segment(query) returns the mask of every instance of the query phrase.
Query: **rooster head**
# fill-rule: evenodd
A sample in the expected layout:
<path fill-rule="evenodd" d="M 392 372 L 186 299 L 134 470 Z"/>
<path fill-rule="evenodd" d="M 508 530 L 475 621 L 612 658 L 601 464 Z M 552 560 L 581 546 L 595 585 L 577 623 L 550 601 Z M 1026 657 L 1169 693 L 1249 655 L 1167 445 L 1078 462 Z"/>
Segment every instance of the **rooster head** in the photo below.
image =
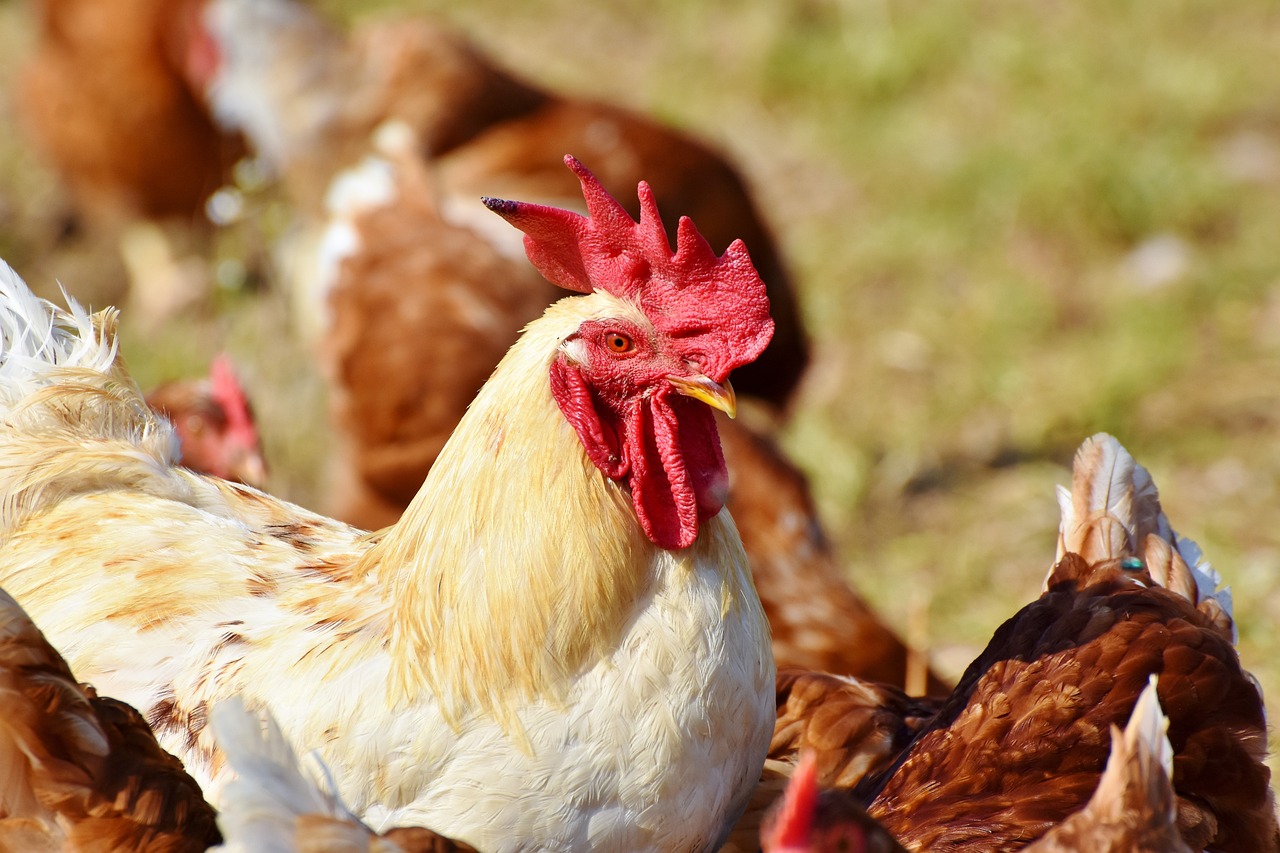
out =
<path fill-rule="evenodd" d="M 718 514 L 726 498 L 728 480 L 712 408 L 734 415 L 736 403 L 728 377 L 732 370 L 754 360 L 765 349 L 774 331 L 766 291 L 741 240 L 718 257 L 687 216 L 679 220 L 675 252 L 671 249 L 650 187 L 639 183 L 640 219 L 637 223 L 580 162 L 567 156 L 565 162 L 580 180 L 589 215 L 536 204 L 485 198 L 485 205 L 522 231 L 529 260 L 553 283 L 580 293 L 604 292 L 617 298 L 620 308 L 609 316 L 587 319 L 563 342 L 551 365 L 550 382 L 558 406 L 576 432 L 589 458 L 605 475 L 626 485 L 645 535 L 661 548 L 678 549 L 694 544 L 700 523 Z"/>

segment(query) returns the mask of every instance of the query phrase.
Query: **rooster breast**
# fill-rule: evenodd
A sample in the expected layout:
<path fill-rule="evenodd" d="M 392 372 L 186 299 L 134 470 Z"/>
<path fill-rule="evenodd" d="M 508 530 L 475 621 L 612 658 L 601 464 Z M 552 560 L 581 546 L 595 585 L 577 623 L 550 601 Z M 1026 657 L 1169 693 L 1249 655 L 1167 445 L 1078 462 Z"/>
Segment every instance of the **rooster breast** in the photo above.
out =
<path fill-rule="evenodd" d="M 636 851 L 713 850 L 745 807 L 771 738 L 774 712 L 770 689 L 774 676 L 764 617 L 741 559 L 728 566 L 711 557 L 738 537 L 726 512 L 706 525 L 697 545 L 683 552 L 656 551 L 649 584 L 643 589 L 624 635 L 612 653 L 577 678 L 561 701 L 544 699 L 521 706 L 516 715 L 531 748 L 513 751 L 510 738 L 490 716 L 464 721 L 455 732 L 446 726 L 427 727 L 399 717 L 405 738 L 421 740 L 409 747 L 410 754 L 441 756 L 440 760 L 420 767 L 425 794 L 399 808 L 370 810 L 366 816 L 375 829 L 407 825 L 425 825 L 486 850 L 528 850 L 528 838 L 541 838 L 540 850 L 610 849 Z M 715 815 L 726 815 L 714 837 L 699 828 L 716 824 Z M 377 792 L 379 802 L 392 802 L 389 792 Z M 726 570 L 739 575 L 726 583 Z"/>

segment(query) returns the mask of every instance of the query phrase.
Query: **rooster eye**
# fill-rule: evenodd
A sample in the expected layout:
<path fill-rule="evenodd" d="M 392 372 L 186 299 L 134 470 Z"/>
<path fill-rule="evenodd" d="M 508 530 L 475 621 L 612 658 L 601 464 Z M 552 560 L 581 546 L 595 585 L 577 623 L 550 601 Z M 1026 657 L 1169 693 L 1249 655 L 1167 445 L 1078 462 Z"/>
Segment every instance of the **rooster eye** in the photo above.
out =
<path fill-rule="evenodd" d="M 605 337 L 606 344 L 611 351 L 618 354 L 630 352 L 634 348 L 634 344 L 631 338 L 625 334 L 620 332 L 613 331 L 607 333 Z"/>

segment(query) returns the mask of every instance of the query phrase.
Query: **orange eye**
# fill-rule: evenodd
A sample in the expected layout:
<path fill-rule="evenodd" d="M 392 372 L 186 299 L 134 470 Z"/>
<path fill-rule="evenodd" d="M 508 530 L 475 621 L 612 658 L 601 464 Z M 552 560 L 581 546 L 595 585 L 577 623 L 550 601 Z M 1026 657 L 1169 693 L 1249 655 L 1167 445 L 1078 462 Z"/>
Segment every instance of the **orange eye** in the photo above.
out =
<path fill-rule="evenodd" d="M 606 344 L 611 351 L 618 354 L 630 352 L 634 347 L 634 343 L 630 337 L 620 332 L 608 332 L 605 338 Z"/>

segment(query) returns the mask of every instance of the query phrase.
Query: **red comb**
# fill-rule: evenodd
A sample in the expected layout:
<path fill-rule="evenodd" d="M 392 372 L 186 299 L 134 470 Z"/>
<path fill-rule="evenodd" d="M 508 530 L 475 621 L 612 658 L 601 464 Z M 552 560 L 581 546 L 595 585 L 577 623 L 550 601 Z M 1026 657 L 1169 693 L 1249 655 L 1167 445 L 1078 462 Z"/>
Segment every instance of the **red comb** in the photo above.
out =
<path fill-rule="evenodd" d="M 818 797 L 816 754 L 807 750 L 802 755 L 785 790 L 781 803 L 773 815 L 767 830 L 768 837 L 764 846 L 766 850 L 797 850 L 808 849 Z"/>
<path fill-rule="evenodd" d="M 259 440 L 247 397 L 236 376 L 229 357 L 224 353 L 215 357 L 210 366 L 210 381 L 211 395 L 224 411 L 228 424 L 228 433 L 237 436 L 244 442 L 246 447 L 256 447 Z"/>
<path fill-rule="evenodd" d="M 743 242 L 736 240 L 718 257 L 690 219 L 682 216 L 677 229 L 676 250 L 672 252 L 650 186 L 639 183 L 640 219 L 637 224 L 585 166 L 569 155 L 564 162 L 579 178 L 589 215 L 532 203 L 485 198 L 485 205 L 525 233 L 524 242 L 529 259 L 551 282 L 583 294 L 598 290 L 636 301 L 659 330 L 680 341 L 682 353 L 715 381 L 723 381 L 733 368 L 754 360 L 766 347 L 773 332 L 765 286 L 754 267 Z"/>

